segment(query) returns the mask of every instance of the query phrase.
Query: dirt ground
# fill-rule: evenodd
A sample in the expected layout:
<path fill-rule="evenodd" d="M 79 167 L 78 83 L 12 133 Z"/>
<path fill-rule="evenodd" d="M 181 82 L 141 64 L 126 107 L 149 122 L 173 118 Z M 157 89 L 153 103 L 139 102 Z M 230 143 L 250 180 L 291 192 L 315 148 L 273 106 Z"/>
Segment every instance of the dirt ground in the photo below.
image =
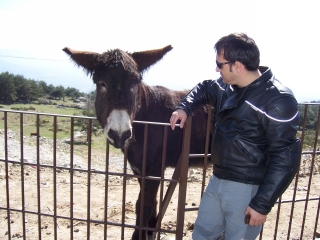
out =
<path fill-rule="evenodd" d="M 103 239 L 105 230 L 107 234 L 107 239 L 114 240 L 121 239 L 122 231 L 120 225 L 124 219 L 125 224 L 135 225 L 135 204 L 139 190 L 137 179 L 131 178 L 126 180 L 125 213 L 122 215 L 123 186 L 124 182 L 122 176 L 113 175 L 109 176 L 107 190 L 106 190 L 105 163 L 104 157 L 92 152 L 92 158 L 91 169 L 102 170 L 97 173 L 90 173 L 90 179 L 88 172 L 82 171 L 88 169 L 87 156 L 75 149 L 75 155 L 73 159 L 73 166 L 78 169 L 71 174 L 67 169 L 57 169 L 54 174 L 53 162 L 52 141 L 48 139 L 40 139 L 40 163 L 46 165 L 39 168 L 31 164 L 36 163 L 37 153 L 34 143 L 37 137 L 24 137 L 24 161 L 26 165 L 22 168 L 20 163 L 8 164 L 9 199 L 10 208 L 22 210 L 23 205 L 26 212 L 25 219 L 19 211 L 10 211 L 11 238 L 23 238 L 23 223 L 26 229 L 26 239 L 39 239 L 39 227 L 41 231 L 41 239 L 54 239 L 55 231 L 57 232 L 57 239 L 71 239 L 71 231 L 74 239 L 87 239 L 88 230 L 92 240 Z M 300 239 L 301 230 L 303 225 L 303 239 L 311 239 L 314 231 L 319 201 L 315 200 L 307 202 L 299 201 L 294 204 L 293 219 L 290 234 L 290 239 Z M 311 156 L 307 156 L 303 159 L 296 190 L 296 199 L 305 199 L 309 191 L 309 198 L 319 198 L 320 189 L 319 158 L 316 163 L 310 181 L 310 164 Z M 277 225 L 277 215 L 278 205 L 277 203 L 268 217 L 262 235 L 262 239 L 274 239 L 275 226 L 277 229 L 276 239 L 287 239 L 289 222 L 292 203 L 281 203 L 279 220 Z M 9 239 L 7 206 L 6 175 L 6 166 L 4 161 L 0 161 L 0 239 Z M 200 200 L 202 169 L 193 169 L 189 171 L 187 193 L 186 208 L 198 207 Z M 162 221 L 162 229 L 175 229 L 177 212 L 177 188 Z M 20 139 L 19 134 L 9 131 L 8 154 L 8 160 L 20 161 Z M 68 168 L 70 165 L 70 158 L 69 145 L 59 141 L 57 148 L 56 166 Z M 185 216 L 184 239 L 191 239 L 193 225 L 198 211 L 186 211 Z M 121 155 L 112 155 L 110 159 L 109 172 L 119 173 L 123 172 L 124 163 Z M 294 180 L 282 197 L 282 200 L 291 200 L 294 192 Z M 0 158 L 4 159 L 5 155 L 4 148 L 4 134 L 0 129 Z M 123 234 L 123 239 L 130 239 L 133 229 L 125 228 Z M 174 234 L 160 233 L 160 239 L 175 239 Z M 105 228 L 103 223 L 106 212 L 109 222 L 116 223 Z M 165 178 L 171 178 L 174 169 L 167 169 Z M 46 215 L 53 215 L 54 213 L 58 216 L 56 226 L 53 217 Z M 88 226 L 84 220 L 90 219 L 95 221 Z M 206 179 L 207 183 L 212 171 L 208 169 Z M 24 183 L 24 198 L 22 194 L 22 179 Z M 316 231 L 320 233 L 320 223 L 318 222 Z M 56 201 L 54 201 L 54 190 L 56 190 Z M 38 218 L 37 212 L 41 212 L 42 216 Z M 308 192 L 309 181 L 312 183 Z M 37 186 L 40 186 L 40 192 L 37 191 Z M 72 182 L 73 194 L 71 194 L 71 186 Z M 73 204 L 71 204 L 71 196 L 73 196 Z M 168 185 L 166 181 L 164 192 Z M 106 194 L 108 201 L 104 202 Z M 305 221 L 302 220 L 305 213 Z M 90 206 L 86 205 L 90 201 Z M 73 216 L 73 221 L 69 220 Z M 130 173 L 129 166 L 127 170 Z"/>

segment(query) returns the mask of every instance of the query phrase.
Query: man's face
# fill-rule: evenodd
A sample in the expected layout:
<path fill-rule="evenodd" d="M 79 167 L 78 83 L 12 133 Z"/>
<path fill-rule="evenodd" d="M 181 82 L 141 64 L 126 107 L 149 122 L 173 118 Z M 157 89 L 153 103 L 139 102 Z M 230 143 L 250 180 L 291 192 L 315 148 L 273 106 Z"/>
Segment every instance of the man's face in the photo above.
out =
<path fill-rule="evenodd" d="M 224 58 L 223 54 L 222 52 L 219 56 L 217 53 L 216 58 L 216 65 L 217 63 L 216 70 L 218 73 L 219 71 L 224 83 L 227 84 L 232 85 L 236 85 L 236 81 L 235 76 L 233 69 L 234 63 L 229 61 Z"/>

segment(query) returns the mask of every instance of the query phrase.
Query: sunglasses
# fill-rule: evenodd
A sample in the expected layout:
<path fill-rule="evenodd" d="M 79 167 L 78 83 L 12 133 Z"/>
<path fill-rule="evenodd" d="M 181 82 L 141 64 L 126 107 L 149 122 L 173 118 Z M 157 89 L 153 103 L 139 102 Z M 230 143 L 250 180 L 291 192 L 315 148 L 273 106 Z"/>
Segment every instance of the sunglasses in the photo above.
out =
<path fill-rule="evenodd" d="M 216 60 L 216 64 L 219 69 L 220 69 L 224 66 L 223 65 L 231 63 L 234 63 L 231 61 L 220 63 L 217 61 Z"/>

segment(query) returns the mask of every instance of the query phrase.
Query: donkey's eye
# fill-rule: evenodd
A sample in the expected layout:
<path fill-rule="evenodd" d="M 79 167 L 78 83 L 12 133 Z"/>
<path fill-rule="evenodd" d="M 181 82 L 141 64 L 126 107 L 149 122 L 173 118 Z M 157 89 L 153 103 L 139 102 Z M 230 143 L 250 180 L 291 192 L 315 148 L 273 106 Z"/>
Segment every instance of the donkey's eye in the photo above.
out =
<path fill-rule="evenodd" d="M 101 81 L 98 83 L 98 84 L 102 91 L 103 89 L 105 91 L 107 88 L 107 86 L 105 82 Z"/>

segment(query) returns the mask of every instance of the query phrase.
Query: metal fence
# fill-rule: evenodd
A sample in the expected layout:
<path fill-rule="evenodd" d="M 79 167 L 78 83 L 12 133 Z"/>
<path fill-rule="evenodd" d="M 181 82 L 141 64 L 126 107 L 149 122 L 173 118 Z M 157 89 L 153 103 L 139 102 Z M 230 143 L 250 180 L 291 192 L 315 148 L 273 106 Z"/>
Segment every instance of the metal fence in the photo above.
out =
<path fill-rule="evenodd" d="M 20 111 L 0 110 L 0 239 L 20 238 L 25 239 L 130 239 L 134 229 L 154 231 L 156 239 L 190 239 L 202 193 L 211 174 L 211 167 L 187 169 L 188 159 L 200 155 L 189 155 L 189 151 L 191 128 L 184 128 L 183 152 L 176 169 L 164 169 L 164 163 L 161 177 L 134 175 L 127 163 L 126 154 L 121 153 L 110 147 L 102 135 L 94 129 L 95 118 Z M 301 118 L 298 128 L 303 145 L 302 160 L 299 173 L 271 211 L 260 235 L 260 239 L 314 239 L 319 236 L 320 182 L 319 136 L 320 104 L 300 104 Z M 139 192 L 138 178 L 160 181 L 158 210 L 159 214 L 157 227 L 153 229 L 135 225 L 135 205 Z M 170 125 L 163 123 L 135 122 L 135 124 L 144 124 L 146 138 L 148 133 L 148 126 L 158 125 L 164 128 L 164 140 Z M 78 124 L 84 121 L 88 124 L 85 132 L 78 132 Z M 206 159 L 210 156 L 207 151 L 200 156 Z M 163 155 L 165 160 L 166 141 L 162 141 L 164 145 Z M 144 165 L 148 163 L 143 156 Z"/>

